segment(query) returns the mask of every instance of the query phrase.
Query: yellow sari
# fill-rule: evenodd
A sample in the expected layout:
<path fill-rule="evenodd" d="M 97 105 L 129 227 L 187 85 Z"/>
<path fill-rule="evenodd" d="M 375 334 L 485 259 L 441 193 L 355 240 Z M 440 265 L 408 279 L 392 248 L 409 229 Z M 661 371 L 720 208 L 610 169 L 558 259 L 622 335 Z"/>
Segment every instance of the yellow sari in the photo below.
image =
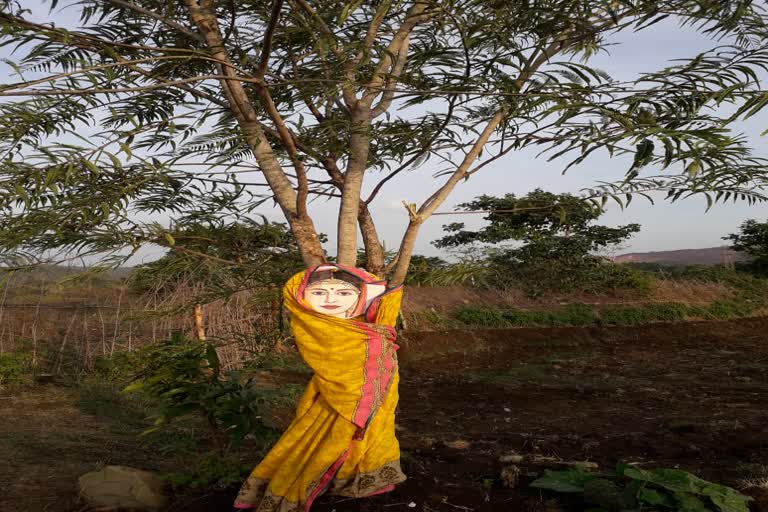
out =
<path fill-rule="evenodd" d="M 317 267 L 292 276 L 283 290 L 284 302 L 291 314 L 291 328 L 301 355 L 315 373 L 298 404 L 296 416 L 280 439 L 244 483 L 235 502 L 235 508 L 255 508 L 257 512 L 285 512 L 308 511 L 313 501 L 324 492 L 348 497 L 364 497 L 389 491 L 406 478 L 400 468 L 400 451 L 394 428 L 399 379 L 394 327 L 400 307 L 402 288 L 391 290 L 367 303 L 360 316 L 350 319 L 333 318 L 314 311 L 304 300 L 304 290 Z M 384 284 L 374 276 L 358 269 L 332 265 L 361 279 L 365 283 Z M 364 292 L 360 300 L 366 301 Z"/>

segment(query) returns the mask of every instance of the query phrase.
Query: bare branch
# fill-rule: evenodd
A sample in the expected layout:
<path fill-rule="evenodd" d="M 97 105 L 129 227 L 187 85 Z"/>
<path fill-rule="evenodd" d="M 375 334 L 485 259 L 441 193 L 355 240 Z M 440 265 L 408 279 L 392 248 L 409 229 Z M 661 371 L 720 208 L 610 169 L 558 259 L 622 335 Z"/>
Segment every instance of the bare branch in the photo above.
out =
<path fill-rule="evenodd" d="M 260 61 L 257 70 L 256 76 L 263 79 L 266 73 L 269 61 L 269 57 L 272 49 L 272 41 L 276 27 L 278 23 L 283 2 L 283 0 L 274 0 L 273 3 L 270 19 L 264 35 L 264 39 Z"/>

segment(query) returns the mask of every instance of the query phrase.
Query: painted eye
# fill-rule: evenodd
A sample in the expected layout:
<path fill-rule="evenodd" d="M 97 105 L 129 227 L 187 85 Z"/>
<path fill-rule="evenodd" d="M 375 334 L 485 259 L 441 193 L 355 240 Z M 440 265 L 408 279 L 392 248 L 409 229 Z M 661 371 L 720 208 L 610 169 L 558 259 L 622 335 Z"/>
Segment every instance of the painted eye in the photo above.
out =
<path fill-rule="evenodd" d="M 321 296 L 325 295 L 325 293 L 324 291 L 316 290 L 314 291 L 310 291 L 310 294 L 314 296 Z"/>
<path fill-rule="evenodd" d="M 338 295 L 343 296 L 350 296 L 354 295 L 354 292 L 348 291 L 340 291 L 339 290 Z"/>

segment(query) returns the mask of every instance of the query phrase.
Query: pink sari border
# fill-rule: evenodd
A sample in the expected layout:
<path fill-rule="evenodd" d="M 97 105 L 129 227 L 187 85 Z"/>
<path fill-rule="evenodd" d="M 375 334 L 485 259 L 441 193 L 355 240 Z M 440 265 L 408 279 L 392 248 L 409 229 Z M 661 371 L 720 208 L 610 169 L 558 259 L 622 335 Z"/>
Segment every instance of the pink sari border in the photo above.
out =
<path fill-rule="evenodd" d="M 378 368 L 377 362 L 383 350 L 383 340 L 380 334 L 376 330 L 371 328 L 366 323 L 357 323 L 358 327 L 366 333 L 368 346 L 367 357 L 364 367 L 364 383 L 361 392 L 362 395 L 353 419 L 353 422 L 360 428 L 365 428 L 373 411 L 375 392 L 376 379 L 372 378 L 376 375 Z"/>
<path fill-rule="evenodd" d="M 306 512 L 309 512 L 312 504 L 317 497 L 326 490 L 330 483 L 346 460 L 349 454 L 349 449 L 347 449 L 341 456 L 326 472 L 321 478 L 320 482 L 318 484 L 307 500 L 305 508 Z"/>

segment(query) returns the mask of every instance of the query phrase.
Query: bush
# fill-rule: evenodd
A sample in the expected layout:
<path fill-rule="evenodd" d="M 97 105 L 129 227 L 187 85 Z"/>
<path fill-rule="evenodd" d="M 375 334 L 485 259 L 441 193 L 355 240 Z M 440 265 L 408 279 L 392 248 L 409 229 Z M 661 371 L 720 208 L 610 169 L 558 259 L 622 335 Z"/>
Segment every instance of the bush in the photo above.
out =
<path fill-rule="evenodd" d="M 225 451 L 242 443 L 248 435 L 253 435 L 259 438 L 269 436 L 272 430 L 262 422 L 262 415 L 266 400 L 258 391 L 252 379 L 242 381 L 239 374 L 233 371 L 222 373 L 215 346 L 186 339 L 178 333 L 170 339 L 143 349 L 132 356 L 137 371 L 134 382 L 125 388 L 126 392 L 140 393 L 145 400 L 152 405 L 155 425 L 144 433 L 149 433 L 160 429 L 164 426 L 186 416 L 202 417 L 208 424 L 212 440 L 220 450 Z"/>
<path fill-rule="evenodd" d="M 0 389 L 27 384 L 32 382 L 32 355 L 30 351 L 23 348 L 19 348 L 11 352 L 0 354 Z"/>
<path fill-rule="evenodd" d="M 545 475 L 532 483 L 532 487 L 564 493 L 580 495 L 588 506 L 586 508 L 595 512 L 603 512 L 623 510 L 669 510 L 707 512 L 749 512 L 749 503 L 752 499 L 731 488 L 703 480 L 687 472 L 676 469 L 661 469 L 647 470 L 624 464 L 619 464 L 615 472 L 603 473 L 594 473 L 585 471 L 579 468 L 562 471 L 545 471 Z"/>
<path fill-rule="evenodd" d="M 582 326 L 592 325 L 598 322 L 598 312 L 591 306 L 583 304 L 572 304 L 565 307 L 561 313 L 563 320 L 567 322 L 567 325 Z"/>
<path fill-rule="evenodd" d="M 0 389 L 17 386 L 30 383 L 32 380 L 31 368 L 32 356 L 29 352 L 19 349 L 12 352 L 7 352 L 4 354 L 0 354 Z"/>
<path fill-rule="evenodd" d="M 163 475 L 163 479 L 169 483 L 172 488 L 184 487 L 209 489 L 213 487 L 223 489 L 242 482 L 244 478 L 252 468 L 252 464 L 246 464 L 234 455 L 225 455 L 215 452 L 208 452 L 199 458 L 191 472 L 176 472 Z"/>

